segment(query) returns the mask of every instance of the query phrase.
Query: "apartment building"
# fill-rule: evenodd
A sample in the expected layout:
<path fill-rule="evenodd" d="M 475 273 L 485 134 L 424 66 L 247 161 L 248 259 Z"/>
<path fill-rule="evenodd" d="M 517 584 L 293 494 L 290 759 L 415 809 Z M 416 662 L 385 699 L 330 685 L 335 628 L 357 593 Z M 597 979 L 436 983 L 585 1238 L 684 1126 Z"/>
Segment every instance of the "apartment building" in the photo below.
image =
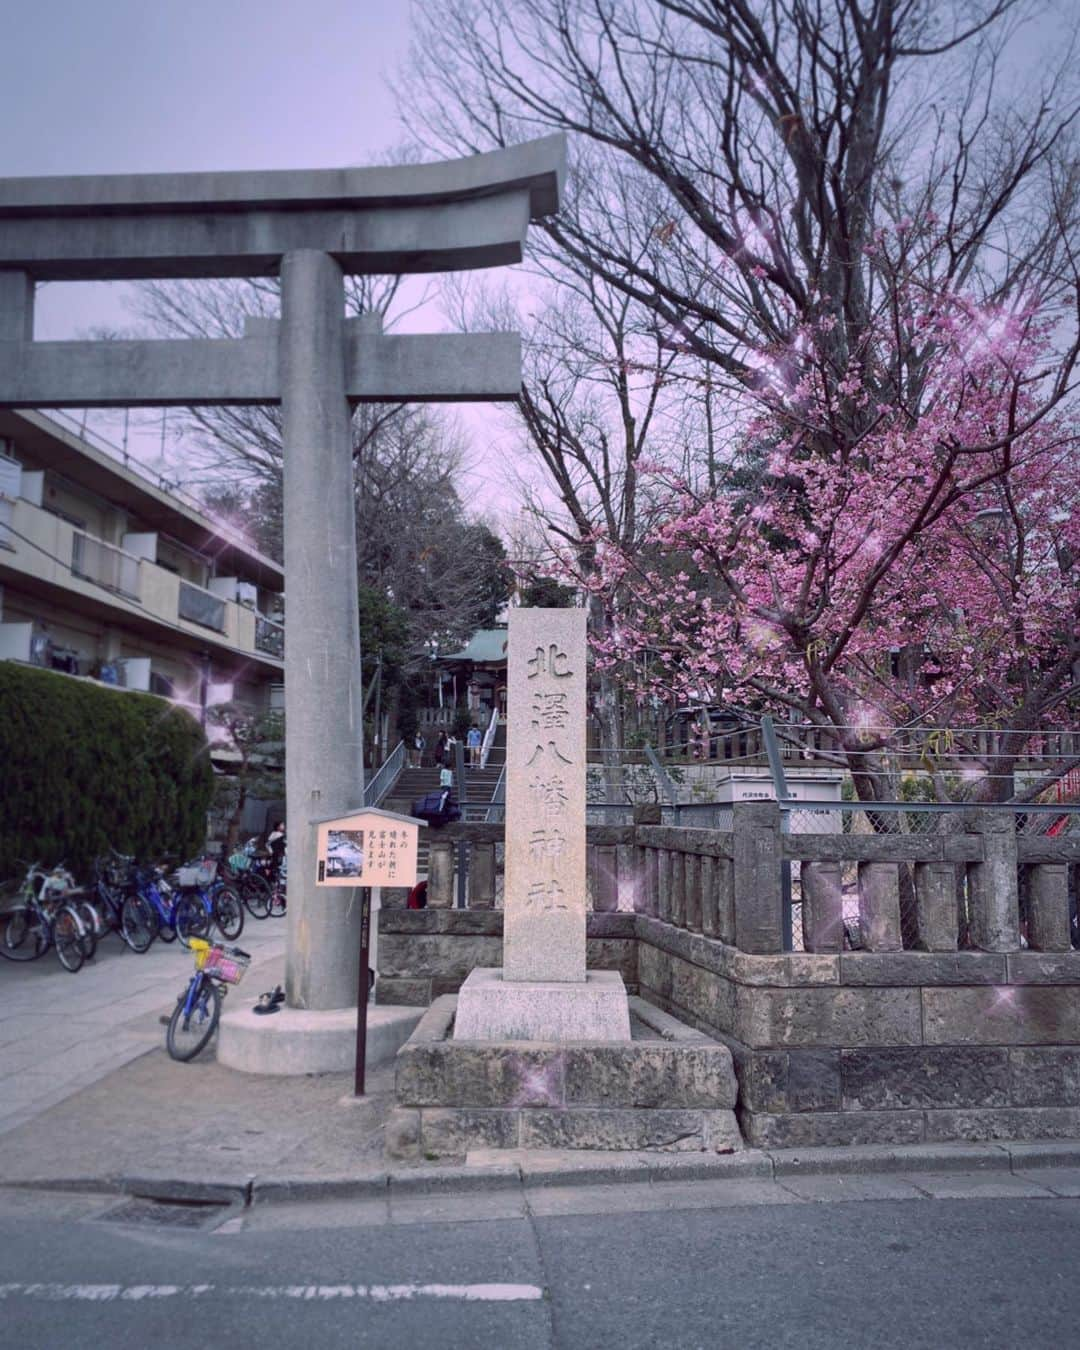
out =
<path fill-rule="evenodd" d="M 283 570 L 238 532 L 213 520 L 197 502 L 164 488 L 85 435 L 62 414 L 0 411 L 0 659 L 16 660 L 170 698 L 201 717 L 207 705 L 233 698 L 259 710 L 281 705 L 283 685 Z"/>

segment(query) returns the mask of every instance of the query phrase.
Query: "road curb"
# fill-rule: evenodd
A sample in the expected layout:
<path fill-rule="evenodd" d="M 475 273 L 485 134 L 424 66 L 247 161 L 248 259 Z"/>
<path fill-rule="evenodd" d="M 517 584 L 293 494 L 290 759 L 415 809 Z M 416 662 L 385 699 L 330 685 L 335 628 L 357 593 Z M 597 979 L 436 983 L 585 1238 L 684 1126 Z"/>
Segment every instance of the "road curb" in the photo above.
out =
<path fill-rule="evenodd" d="M 167 1201 L 253 1205 L 372 1199 L 392 1195 L 461 1194 L 554 1187 L 734 1180 L 775 1180 L 800 1176 L 863 1176 L 889 1174 L 1011 1172 L 1080 1167 L 1080 1140 L 895 1146 L 877 1145 L 781 1150 L 746 1150 L 727 1155 L 661 1153 L 592 1160 L 585 1155 L 567 1161 L 515 1152 L 512 1158 L 475 1164 L 382 1170 L 364 1175 L 312 1176 L 261 1176 L 253 1173 L 192 1177 L 146 1174 L 0 1179 L 0 1189 L 131 1195 Z"/>

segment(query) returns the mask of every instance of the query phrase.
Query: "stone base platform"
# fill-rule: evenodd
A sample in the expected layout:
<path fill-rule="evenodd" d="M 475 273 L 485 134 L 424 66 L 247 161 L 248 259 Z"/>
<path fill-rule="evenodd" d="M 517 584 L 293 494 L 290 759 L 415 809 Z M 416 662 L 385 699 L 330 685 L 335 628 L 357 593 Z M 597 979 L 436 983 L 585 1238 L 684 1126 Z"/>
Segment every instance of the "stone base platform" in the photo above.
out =
<path fill-rule="evenodd" d="M 590 971 L 582 983 L 565 983 L 505 980 L 502 969 L 475 969 L 467 977 L 459 992 L 454 1028 L 455 1041 L 630 1042 L 630 1023 L 627 996 L 621 975 L 616 971 Z"/>
<path fill-rule="evenodd" d="M 255 1014 L 251 1008 L 233 1009 L 223 1014 L 218 1031 L 217 1062 L 238 1071 L 269 1075 L 290 1075 L 342 1072 L 354 1069 L 357 1013 L 355 1008 L 313 1011 L 282 1007 L 278 1013 L 268 1016 Z M 409 1038 L 426 1012 L 424 1008 L 369 1006 L 366 1041 L 368 1068 L 389 1062 Z"/>
<path fill-rule="evenodd" d="M 735 1115 L 737 1085 L 729 1049 L 637 998 L 629 999 L 635 1039 L 625 1042 L 470 1041 L 452 1036 L 459 999 L 447 994 L 436 999 L 396 1058 L 396 1106 L 386 1126 L 386 1154 L 395 1159 L 459 1157 L 477 1149 L 560 1149 L 730 1153 L 743 1147 Z"/>

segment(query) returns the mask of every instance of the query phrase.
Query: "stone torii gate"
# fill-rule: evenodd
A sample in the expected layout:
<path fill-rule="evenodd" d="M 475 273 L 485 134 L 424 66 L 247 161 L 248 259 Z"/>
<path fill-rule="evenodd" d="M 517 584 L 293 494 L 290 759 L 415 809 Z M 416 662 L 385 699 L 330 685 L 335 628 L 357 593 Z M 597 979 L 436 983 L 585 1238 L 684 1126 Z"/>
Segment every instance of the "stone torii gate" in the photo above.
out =
<path fill-rule="evenodd" d="M 517 334 L 393 336 L 381 334 L 376 315 L 345 320 L 344 275 L 440 272 L 519 262 L 529 222 L 557 211 L 566 151 L 559 136 L 467 159 L 414 166 L 332 170 L 0 179 L 0 407 L 29 408 L 282 404 L 284 449 L 286 770 L 290 860 L 286 1001 L 294 1009 L 325 1010 L 355 1007 L 360 905 L 315 892 L 315 836 L 307 821 L 356 808 L 363 800 L 360 656 L 350 404 L 366 401 L 512 401 L 520 392 L 520 342 Z M 242 277 L 281 275 L 281 321 L 254 320 L 239 340 L 34 342 L 33 286 L 40 281 Z"/>

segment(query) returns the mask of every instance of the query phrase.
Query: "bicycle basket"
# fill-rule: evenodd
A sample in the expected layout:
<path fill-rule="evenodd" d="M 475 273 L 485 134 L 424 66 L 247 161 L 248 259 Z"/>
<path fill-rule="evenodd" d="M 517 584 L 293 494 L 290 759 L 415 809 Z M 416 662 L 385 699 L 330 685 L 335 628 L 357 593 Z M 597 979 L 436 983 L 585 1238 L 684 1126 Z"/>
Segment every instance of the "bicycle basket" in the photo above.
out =
<path fill-rule="evenodd" d="M 238 851 L 228 856 L 228 862 L 230 869 L 234 872 L 242 872 L 250 868 L 251 863 L 251 859 L 250 855 L 242 851 Z"/>
<path fill-rule="evenodd" d="M 204 858 L 179 868 L 176 874 L 178 883 L 181 888 L 191 888 L 208 886 L 215 880 L 217 866 L 213 859 Z"/>
<path fill-rule="evenodd" d="M 196 951 L 196 967 L 214 978 L 230 984 L 238 984 L 242 979 L 251 961 L 251 956 L 239 949 L 213 945 L 208 945 L 205 949 Z"/>

